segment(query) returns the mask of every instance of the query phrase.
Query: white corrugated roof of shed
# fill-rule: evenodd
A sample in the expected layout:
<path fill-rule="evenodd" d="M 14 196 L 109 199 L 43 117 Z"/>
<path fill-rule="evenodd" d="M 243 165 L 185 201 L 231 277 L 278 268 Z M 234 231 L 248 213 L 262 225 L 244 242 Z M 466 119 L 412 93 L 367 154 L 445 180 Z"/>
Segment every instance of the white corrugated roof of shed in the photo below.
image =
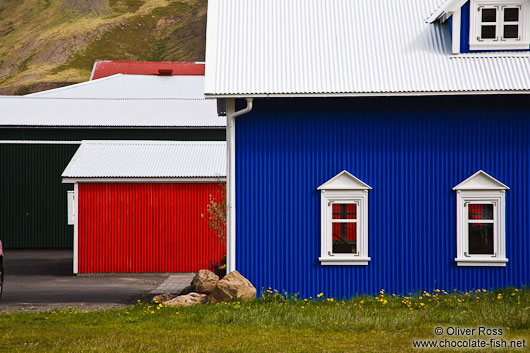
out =
<path fill-rule="evenodd" d="M 493 93 L 530 93 L 530 52 L 466 54 L 452 55 L 450 30 L 447 24 L 427 23 L 426 19 L 453 3 L 440 0 L 275 0 L 210 0 L 208 9 L 205 94 L 212 96 L 313 96 L 414 95 L 432 94 Z"/>
<path fill-rule="evenodd" d="M 68 127 L 191 127 L 207 128 L 216 127 L 222 128 L 226 126 L 226 118 L 217 116 L 216 100 L 169 98 L 129 98 L 125 99 L 117 98 L 61 98 L 0 96 L 0 126 L 45 126 Z"/>
<path fill-rule="evenodd" d="M 58 88 L 30 94 L 24 97 L 48 97 L 71 98 L 164 98 L 197 99 L 204 99 L 204 76 L 200 75 L 161 76 L 155 75 L 144 75 L 116 74 L 111 76 Z"/>
<path fill-rule="evenodd" d="M 62 175 L 63 179 L 130 178 L 224 178 L 226 174 L 226 142 L 178 141 L 101 141 L 83 141 Z"/>

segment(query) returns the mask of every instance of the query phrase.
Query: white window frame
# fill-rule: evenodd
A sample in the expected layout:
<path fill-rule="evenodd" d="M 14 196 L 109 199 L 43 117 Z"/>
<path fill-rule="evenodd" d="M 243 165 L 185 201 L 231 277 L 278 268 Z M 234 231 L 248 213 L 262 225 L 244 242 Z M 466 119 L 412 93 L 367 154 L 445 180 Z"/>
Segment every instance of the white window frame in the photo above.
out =
<path fill-rule="evenodd" d="M 506 257 L 506 250 L 505 243 L 506 239 L 505 226 L 505 192 L 509 188 L 486 173 L 480 170 L 454 188 L 457 192 L 456 200 L 457 204 L 457 256 L 455 260 L 458 266 L 500 266 L 504 267 L 508 261 Z M 469 254 L 469 223 L 493 223 L 494 234 L 493 235 L 493 248 L 494 254 Z M 489 220 L 469 220 L 469 204 L 493 204 L 493 221 Z"/>
<path fill-rule="evenodd" d="M 321 255 L 319 258 L 321 265 L 368 265 L 370 259 L 368 256 L 368 191 L 372 188 L 346 171 L 343 171 L 318 188 L 321 193 Z M 356 232 L 356 253 L 348 254 L 341 253 L 333 254 L 332 239 L 332 227 L 333 223 L 345 223 L 357 223 Z M 356 204 L 356 220 L 349 220 L 333 221 L 332 214 L 332 204 L 349 204 L 351 203 Z"/>
<path fill-rule="evenodd" d="M 530 45 L 529 32 L 530 33 L 529 8 L 528 0 L 470 0 L 470 25 L 469 50 L 514 50 L 529 49 Z M 503 9 L 507 7 L 520 7 L 519 20 L 519 38 L 515 39 L 509 38 L 502 38 L 504 21 Z M 480 11 L 484 8 L 496 8 L 497 12 L 496 17 L 496 39 L 481 39 L 482 11 Z"/>

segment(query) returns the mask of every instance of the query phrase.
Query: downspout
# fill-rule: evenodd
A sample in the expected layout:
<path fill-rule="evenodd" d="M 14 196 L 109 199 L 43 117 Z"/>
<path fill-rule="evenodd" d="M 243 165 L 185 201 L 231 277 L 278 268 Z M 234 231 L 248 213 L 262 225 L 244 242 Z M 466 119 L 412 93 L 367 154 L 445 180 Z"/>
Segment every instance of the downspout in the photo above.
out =
<path fill-rule="evenodd" d="M 253 98 L 246 98 L 246 108 L 235 112 L 235 99 L 231 99 L 227 100 L 227 169 L 227 215 L 227 232 L 226 236 L 227 248 L 227 273 L 233 272 L 236 268 L 236 259 L 235 255 L 236 245 L 235 239 L 236 235 L 236 228 L 235 215 L 236 211 L 235 198 L 235 130 L 235 118 L 243 115 L 251 111 L 253 107 Z"/>

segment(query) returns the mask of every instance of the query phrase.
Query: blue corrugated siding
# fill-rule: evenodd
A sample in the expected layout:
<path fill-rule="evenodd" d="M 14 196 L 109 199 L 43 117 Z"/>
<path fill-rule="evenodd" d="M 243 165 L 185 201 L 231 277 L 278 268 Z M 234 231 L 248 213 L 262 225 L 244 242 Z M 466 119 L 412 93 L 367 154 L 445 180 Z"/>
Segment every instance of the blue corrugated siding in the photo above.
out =
<path fill-rule="evenodd" d="M 405 294 L 418 290 L 491 288 L 529 284 L 530 232 L 527 227 L 530 211 L 529 167 L 530 159 L 530 127 L 527 97 L 439 97 L 306 100 L 298 99 L 257 100 L 253 112 L 237 119 L 236 130 L 237 235 L 236 246 L 237 269 L 259 289 L 270 286 L 309 297 L 321 292 L 338 298 L 360 293 L 375 293 L 383 288 L 389 292 Z M 481 168 L 511 188 L 507 193 L 506 223 L 508 264 L 506 268 L 486 267 L 457 267 L 454 261 L 456 254 L 456 215 L 454 186 Z M 320 253 L 320 193 L 315 189 L 344 168 L 374 188 L 369 193 L 369 255 L 372 259 L 368 266 L 321 266 L 318 260 Z"/>
<path fill-rule="evenodd" d="M 470 20 L 470 6 L 469 1 L 462 6 L 461 11 L 461 21 L 460 44 L 460 53 L 467 53 L 471 52 L 469 48 L 469 42 Z"/>

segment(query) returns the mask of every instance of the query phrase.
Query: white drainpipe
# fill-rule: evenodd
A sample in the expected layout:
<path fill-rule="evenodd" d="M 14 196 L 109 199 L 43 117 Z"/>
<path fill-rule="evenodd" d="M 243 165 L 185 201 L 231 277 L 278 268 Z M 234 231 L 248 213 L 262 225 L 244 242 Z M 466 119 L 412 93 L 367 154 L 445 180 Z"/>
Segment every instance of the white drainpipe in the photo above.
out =
<path fill-rule="evenodd" d="M 235 197 L 235 118 L 245 114 L 251 111 L 253 106 L 253 98 L 246 98 L 247 106 L 243 109 L 235 112 L 235 99 L 228 99 L 226 104 L 227 122 L 227 175 L 227 189 L 226 193 L 227 199 L 227 235 L 226 240 L 227 244 L 227 274 L 235 270 L 236 270 L 236 259 L 235 255 L 236 245 L 235 239 L 236 235 L 236 229 L 235 214 L 236 212 Z"/>

